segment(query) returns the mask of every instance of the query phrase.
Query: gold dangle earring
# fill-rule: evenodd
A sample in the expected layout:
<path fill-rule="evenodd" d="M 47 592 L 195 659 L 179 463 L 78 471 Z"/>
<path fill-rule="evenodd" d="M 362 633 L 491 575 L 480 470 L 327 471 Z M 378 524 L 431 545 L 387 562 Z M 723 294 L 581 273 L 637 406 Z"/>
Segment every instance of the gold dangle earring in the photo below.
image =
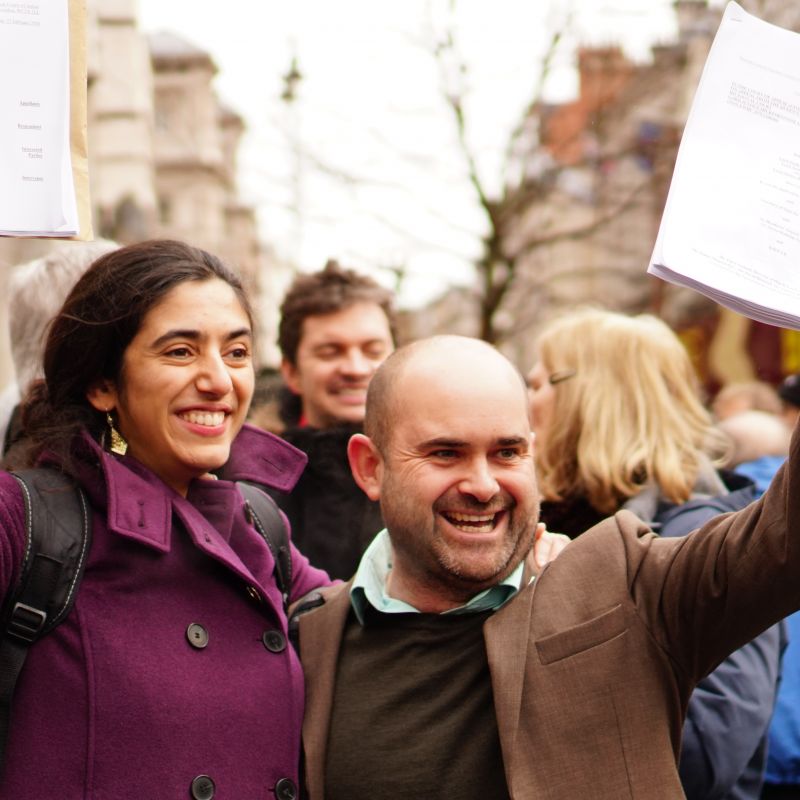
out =
<path fill-rule="evenodd" d="M 120 455 L 125 455 L 128 446 L 126 441 L 116 429 L 113 420 L 110 410 L 106 412 L 106 420 L 108 425 L 110 436 L 110 452 Z"/>

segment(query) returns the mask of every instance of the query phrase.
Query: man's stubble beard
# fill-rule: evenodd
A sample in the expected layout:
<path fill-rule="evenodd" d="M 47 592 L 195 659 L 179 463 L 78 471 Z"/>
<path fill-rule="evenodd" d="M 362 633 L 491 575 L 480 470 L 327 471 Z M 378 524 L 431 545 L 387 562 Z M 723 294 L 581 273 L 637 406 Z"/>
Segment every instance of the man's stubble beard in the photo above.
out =
<path fill-rule="evenodd" d="M 503 545 L 493 557 L 490 564 L 481 566 L 469 564 L 469 553 L 448 545 L 446 539 L 438 530 L 441 518 L 437 511 L 438 506 L 450 507 L 443 498 L 438 499 L 428 513 L 418 512 L 408 507 L 411 501 L 395 501 L 404 494 L 396 489 L 394 479 L 388 474 L 381 489 L 381 508 L 386 526 L 390 533 L 396 560 L 402 559 L 404 573 L 413 574 L 416 581 L 430 588 L 438 586 L 445 595 L 465 601 L 506 578 L 525 557 L 534 544 L 536 522 L 538 518 L 538 499 L 529 519 L 520 519 L 523 510 L 504 492 L 499 494 L 508 516 Z M 497 497 L 488 503 L 460 499 L 459 505 L 463 510 L 469 504 L 469 511 L 480 512 L 497 506 Z M 494 545 L 486 544 L 485 549 L 493 549 Z M 394 498 L 386 503 L 385 497 Z"/>

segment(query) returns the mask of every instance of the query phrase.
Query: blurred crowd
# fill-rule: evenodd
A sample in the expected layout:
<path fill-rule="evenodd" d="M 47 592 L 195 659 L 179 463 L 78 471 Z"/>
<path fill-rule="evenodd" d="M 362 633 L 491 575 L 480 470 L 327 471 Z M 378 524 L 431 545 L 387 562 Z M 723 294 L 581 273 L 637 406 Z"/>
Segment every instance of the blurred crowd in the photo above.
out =
<path fill-rule="evenodd" d="M 630 511 L 662 537 L 687 537 L 710 520 L 758 502 L 787 457 L 800 409 L 800 374 L 787 376 L 779 386 L 756 382 L 724 385 L 710 400 L 704 396 L 686 352 L 675 334 L 662 321 L 647 315 L 632 317 L 596 309 L 579 309 L 546 323 L 538 337 L 536 363 L 524 365 L 534 440 L 534 457 L 541 502 L 541 519 L 550 531 L 575 539 L 617 512 Z M 357 572 L 365 552 L 384 525 L 380 505 L 353 477 L 348 456 L 349 441 L 363 432 L 368 387 L 376 371 L 397 347 L 393 294 L 368 277 L 332 261 L 317 273 L 298 275 L 283 299 L 279 331 L 280 367 L 259 369 L 248 422 L 287 441 L 308 459 L 295 488 L 266 487 L 288 521 L 294 546 L 332 579 L 346 581 Z M 773 625 L 730 655 L 699 683 L 690 698 L 683 727 L 679 772 L 684 793 L 692 800 L 719 798 L 800 798 L 800 617 L 796 614 Z M 82 272 L 99 256 L 116 251 L 112 242 L 65 250 L 16 269 L 10 285 L 11 337 L 17 380 L 0 398 L 0 431 L 6 455 L 26 440 L 22 400 L 42 376 L 42 350 L 49 323 Z"/>

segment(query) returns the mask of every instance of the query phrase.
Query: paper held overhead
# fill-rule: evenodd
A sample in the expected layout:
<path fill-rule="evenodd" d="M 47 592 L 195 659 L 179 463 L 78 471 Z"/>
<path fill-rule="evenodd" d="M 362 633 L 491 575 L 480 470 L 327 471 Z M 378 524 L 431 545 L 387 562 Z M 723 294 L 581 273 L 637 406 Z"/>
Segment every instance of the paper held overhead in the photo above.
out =
<path fill-rule="evenodd" d="M 728 3 L 704 67 L 683 134 L 665 208 L 648 272 L 671 282 L 697 290 L 721 304 L 759 321 L 800 330 L 800 34 L 771 25 L 745 12 L 736 2 Z"/>
<path fill-rule="evenodd" d="M 70 68 L 68 0 L 28 0 L 24 2 L 0 1 L 0 113 L 0 235 L 73 237 L 80 233 L 70 149 Z"/>

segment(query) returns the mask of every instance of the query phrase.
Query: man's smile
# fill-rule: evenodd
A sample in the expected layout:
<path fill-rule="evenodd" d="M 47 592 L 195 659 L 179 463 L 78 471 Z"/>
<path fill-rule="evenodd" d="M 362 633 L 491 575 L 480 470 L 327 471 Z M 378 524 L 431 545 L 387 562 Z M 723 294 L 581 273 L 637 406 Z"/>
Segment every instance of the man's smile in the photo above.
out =
<path fill-rule="evenodd" d="M 451 511 L 440 512 L 447 522 L 460 531 L 470 533 L 490 533 L 496 528 L 504 511 L 501 510 L 493 513 L 487 512 L 482 513 Z"/>

